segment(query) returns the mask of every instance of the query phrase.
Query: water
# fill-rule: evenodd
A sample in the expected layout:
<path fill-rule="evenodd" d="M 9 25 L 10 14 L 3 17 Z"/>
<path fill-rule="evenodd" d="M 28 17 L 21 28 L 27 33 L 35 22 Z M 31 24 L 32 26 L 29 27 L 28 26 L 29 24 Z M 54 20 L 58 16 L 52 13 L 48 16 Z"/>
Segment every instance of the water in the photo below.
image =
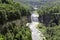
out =
<path fill-rule="evenodd" d="M 39 15 L 37 14 L 31 14 L 31 21 L 34 22 L 38 22 L 38 19 Z"/>
<path fill-rule="evenodd" d="M 45 38 L 42 33 L 42 32 L 37 29 L 37 27 L 39 23 L 38 19 L 39 15 L 37 13 L 36 15 L 37 11 L 35 14 L 31 14 L 31 19 L 32 23 L 30 23 L 29 27 L 31 30 L 31 34 L 32 32 L 31 37 L 32 35 L 32 40 L 45 40 Z"/>
<path fill-rule="evenodd" d="M 32 33 L 31 37 L 32 35 L 32 40 L 43 40 L 42 36 L 43 38 L 43 36 L 41 32 L 36 28 L 38 24 L 38 22 L 32 22 L 29 27 L 30 27 Z"/>

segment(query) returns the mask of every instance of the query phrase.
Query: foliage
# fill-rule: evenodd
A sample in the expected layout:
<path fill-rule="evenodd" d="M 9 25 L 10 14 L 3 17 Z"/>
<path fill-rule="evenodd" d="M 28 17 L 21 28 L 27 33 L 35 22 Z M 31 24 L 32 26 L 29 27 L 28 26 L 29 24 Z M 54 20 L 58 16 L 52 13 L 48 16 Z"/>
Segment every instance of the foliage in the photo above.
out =
<path fill-rule="evenodd" d="M 49 27 L 43 26 L 39 24 L 38 28 L 41 32 L 42 30 L 42 32 L 46 38 L 48 40 L 60 40 L 60 31 L 59 33 L 60 29 L 60 25 L 58 26 Z"/>
<path fill-rule="evenodd" d="M 59 13 L 60 12 L 59 9 L 60 11 L 60 6 L 53 6 L 49 7 L 43 7 L 39 9 L 41 10 L 38 10 L 39 15 L 41 13 L 42 14 L 46 14 L 44 13 L 48 14 Z"/>
<path fill-rule="evenodd" d="M 0 34 L 0 40 L 6 40 L 4 35 Z"/>
<path fill-rule="evenodd" d="M 40 14 L 40 18 L 42 16 L 43 17 L 42 21 L 43 19 L 42 26 L 40 23 L 38 27 L 40 31 L 42 31 L 47 40 L 60 40 L 60 31 L 59 33 L 60 29 L 60 25 L 59 20 L 60 22 L 60 15 L 59 17 L 60 13 L 60 6 L 54 6 L 52 7 L 42 8 L 37 12 Z M 45 25 L 46 23 L 47 22 L 50 21 L 49 22 L 49 24 L 47 23 L 47 25 L 49 26 L 45 26 L 44 23 L 45 22 Z M 48 19 L 48 17 L 50 18 L 49 21 Z M 43 18 L 47 18 L 45 19 Z M 44 20 L 48 20 L 46 21 Z M 49 15 L 50 15 L 51 16 L 49 16 Z"/>
<path fill-rule="evenodd" d="M 22 5 L 18 3 L 14 2 L 12 1 L 14 0 L 1 0 L 0 3 L 1 1 L 0 8 L 0 24 L 6 23 L 8 21 L 17 20 L 15 19 L 20 19 L 22 15 L 23 16 L 27 16 L 28 12 L 29 14 L 29 9 L 24 6 L 22 6 L 23 4 Z"/>
<path fill-rule="evenodd" d="M 39 13 L 40 17 L 43 17 L 43 19 L 42 20 L 45 21 L 43 23 L 47 24 L 46 23 L 50 26 L 52 26 L 49 24 L 56 23 L 57 26 L 59 24 L 59 20 L 60 20 L 59 16 L 60 17 L 60 6 L 52 6 L 52 7 L 48 7 L 46 8 L 44 7 L 39 10 L 38 10 L 38 13 Z M 49 18 L 47 19 L 47 18 Z M 49 20 L 48 20 L 49 19 Z"/>
<path fill-rule="evenodd" d="M 12 1 L 14 0 L 0 0 L 0 40 L 32 40 L 31 37 L 31 33 L 29 28 L 25 25 L 27 20 L 23 20 L 27 18 L 22 18 L 26 16 L 27 16 L 28 12 L 29 14 L 29 9 L 24 6 L 21 6 L 24 4 L 21 4 L 17 3 Z M 20 22 L 22 23 L 18 25 L 20 26 L 16 25 L 17 23 L 12 23 L 12 21 L 16 20 L 18 19 L 20 20 L 18 22 L 22 21 Z M 9 23 L 9 21 L 10 21 L 10 22 Z M 2 24 L 4 25 L 1 25 Z"/>
<path fill-rule="evenodd" d="M 6 24 L 1 30 L 0 29 L 1 35 L 4 35 L 2 36 L 6 38 L 3 40 L 7 39 L 5 40 L 33 40 L 31 38 L 31 34 L 30 29 L 26 26 L 22 25 L 24 26 L 16 26 L 15 23 L 10 23 Z M 3 39 L 2 37 L 1 39 Z"/>

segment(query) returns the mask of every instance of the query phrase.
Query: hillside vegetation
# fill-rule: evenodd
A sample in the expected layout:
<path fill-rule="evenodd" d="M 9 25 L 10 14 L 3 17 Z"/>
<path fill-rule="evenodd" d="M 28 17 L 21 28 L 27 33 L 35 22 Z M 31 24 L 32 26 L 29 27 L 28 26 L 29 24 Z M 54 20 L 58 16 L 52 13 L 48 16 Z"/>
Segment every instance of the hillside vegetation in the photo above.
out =
<path fill-rule="evenodd" d="M 60 31 L 59 33 L 60 29 L 60 6 L 54 6 L 50 7 L 42 8 L 37 12 L 41 15 L 39 16 L 44 18 L 43 19 L 42 18 L 43 22 L 40 21 L 40 23 L 38 27 L 40 31 L 42 31 L 45 36 L 47 40 L 60 40 Z"/>
<path fill-rule="evenodd" d="M 27 15 L 29 13 L 29 9 L 27 7 L 24 6 L 22 6 L 23 4 L 19 4 L 19 3 L 14 2 L 13 0 L 0 0 L 0 40 L 31 40 L 31 32 L 30 32 L 30 29 L 26 25 L 27 20 L 25 20 Z M 15 23 L 15 22 L 11 22 L 16 20 L 20 20 L 18 22 Z M 20 24 L 19 24 L 20 21 Z M 18 24 L 18 25 L 15 25 Z M 20 25 L 18 26 L 18 25 Z"/>

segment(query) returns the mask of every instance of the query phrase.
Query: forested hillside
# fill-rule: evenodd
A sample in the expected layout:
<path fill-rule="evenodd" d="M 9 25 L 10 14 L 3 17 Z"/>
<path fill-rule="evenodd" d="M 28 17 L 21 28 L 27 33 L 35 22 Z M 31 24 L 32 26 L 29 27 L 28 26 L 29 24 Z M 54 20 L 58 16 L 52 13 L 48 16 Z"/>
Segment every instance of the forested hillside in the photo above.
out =
<path fill-rule="evenodd" d="M 40 14 L 39 20 L 40 19 L 40 23 L 38 27 L 40 31 L 42 31 L 45 36 L 47 40 L 60 40 L 60 6 L 54 6 L 50 7 L 46 7 L 39 9 L 38 13 Z M 43 17 L 42 21 L 41 21 L 40 17 L 41 19 Z"/>
<path fill-rule="evenodd" d="M 0 40 L 31 40 L 31 34 L 30 30 L 26 25 L 27 19 L 26 21 L 27 15 L 29 13 L 29 9 L 26 7 L 21 5 L 24 5 L 19 3 L 12 1 L 14 0 L 0 0 Z M 19 21 L 18 22 L 18 20 L 19 20 Z M 13 23 L 13 21 L 14 21 L 14 22 Z M 17 26 L 17 24 L 18 24 L 18 25 Z"/>
<path fill-rule="evenodd" d="M 36 33 L 35 29 L 34 30 L 32 26 L 33 26 L 36 24 L 32 25 L 34 20 L 36 19 L 33 17 L 33 22 L 31 19 L 32 19 L 31 17 L 31 13 L 34 14 L 32 13 L 39 12 L 37 14 L 40 16 L 35 18 L 38 19 L 36 21 L 38 20 L 38 23 L 39 25 L 36 26 L 39 26 L 35 28 L 38 28 L 37 30 L 39 29 L 46 38 L 46 40 L 60 40 L 60 5 L 59 7 L 60 3 L 60 0 L 0 0 L 0 40 L 32 40 L 32 36 L 36 37 L 35 36 L 35 34 L 37 34 L 37 32 Z M 27 28 L 26 24 L 28 25 L 29 24 L 30 25 L 29 23 L 27 24 L 28 20 L 29 20 L 31 24 L 31 26 L 31 27 L 34 31 L 33 30 L 34 34 L 32 35 L 31 36 L 31 32 L 32 30 L 28 27 Z M 32 8 L 36 6 L 39 7 L 38 10 L 32 10 L 35 8 Z M 38 34 L 37 37 L 39 36 Z M 37 22 L 34 22 L 36 23 L 37 23 Z M 32 24 L 31 22 L 32 21 Z"/>

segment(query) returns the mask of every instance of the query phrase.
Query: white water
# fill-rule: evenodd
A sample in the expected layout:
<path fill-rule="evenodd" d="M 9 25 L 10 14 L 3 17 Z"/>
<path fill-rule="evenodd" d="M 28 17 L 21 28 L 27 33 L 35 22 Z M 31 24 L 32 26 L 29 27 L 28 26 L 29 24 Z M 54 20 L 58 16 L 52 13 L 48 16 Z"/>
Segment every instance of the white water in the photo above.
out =
<path fill-rule="evenodd" d="M 39 23 L 37 22 L 32 22 L 29 26 L 30 30 L 31 28 L 31 34 L 32 32 L 31 37 L 32 35 L 32 40 L 45 40 L 45 38 L 41 32 L 36 28 Z"/>
<path fill-rule="evenodd" d="M 37 29 L 38 23 L 39 25 L 37 14 L 33 14 L 32 13 L 31 18 L 32 23 L 30 23 L 29 27 L 31 30 L 31 34 L 32 32 L 31 37 L 32 35 L 32 40 L 46 40 L 42 33 L 42 32 Z M 33 15 L 33 16 L 32 17 L 32 15 Z"/>

